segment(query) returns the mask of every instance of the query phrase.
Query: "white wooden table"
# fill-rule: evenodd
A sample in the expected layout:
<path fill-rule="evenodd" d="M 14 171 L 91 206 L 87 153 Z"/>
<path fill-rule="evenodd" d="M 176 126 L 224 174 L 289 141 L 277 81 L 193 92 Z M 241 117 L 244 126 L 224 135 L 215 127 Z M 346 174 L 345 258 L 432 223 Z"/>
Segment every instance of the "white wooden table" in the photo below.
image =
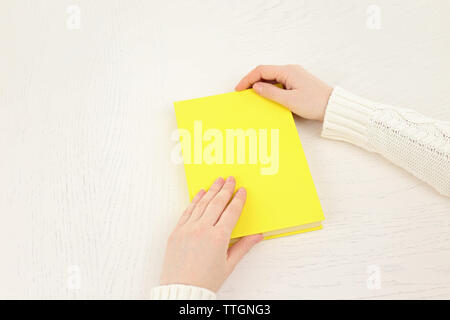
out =
<path fill-rule="evenodd" d="M 183 167 L 171 162 L 170 154 L 175 144 L 170 135 L 176 127 L 172 101 L 232 91 L 239 79 L 257 64 L 299 63 L 331 84 L 338 84 L 358 94 L 383 102 L 412 108 L 429 116 L 450 120 L 450 1 L 436 1 L 336 1 L 223 1 L 3 0 L 0 6 L 0 298 L 148 298 L 150 289 L 158 280 L 166 239 L 188 199 Z M 297 119 L 298 129 L 326 216 L 324 230 L 262 242 L 248 254 L 219 292 L 219 298 L 291 299 L 324 298 L 450 298 L 450 199 L 440 196 L 431 188 L 380 157 L 347 144 L 320 139 L 321 124 Z"/>

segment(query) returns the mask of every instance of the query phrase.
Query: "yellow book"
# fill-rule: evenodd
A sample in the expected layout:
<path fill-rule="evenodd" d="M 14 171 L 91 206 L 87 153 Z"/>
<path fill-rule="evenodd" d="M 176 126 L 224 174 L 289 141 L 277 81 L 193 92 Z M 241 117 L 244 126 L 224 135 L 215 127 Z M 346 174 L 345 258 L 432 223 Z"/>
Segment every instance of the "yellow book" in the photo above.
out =
<path fill-rule="evenodd" d="M 293 118 L 291 112 L 283 106 L 259 96 L 251 89 L 229 93 L 184 101 L 175 102 L 175 109 L 190 199 L 202 188 L 206 190 L 217 177 L 235 176 L 238 187 L 245 187 L 247 191 L 247 200 L 241 216 L 232 233 L 232 241 L 243 236 L 260 233 L 267 239 L 303 232 L 321 229 L 324 217 Z"/>

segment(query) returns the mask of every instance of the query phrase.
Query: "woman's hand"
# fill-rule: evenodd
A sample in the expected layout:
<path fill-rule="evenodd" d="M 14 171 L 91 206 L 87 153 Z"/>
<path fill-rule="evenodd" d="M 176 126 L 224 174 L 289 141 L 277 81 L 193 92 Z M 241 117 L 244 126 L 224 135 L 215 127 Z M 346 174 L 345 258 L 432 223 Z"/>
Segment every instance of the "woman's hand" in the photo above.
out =
<path fill-rule="evenodd" d="M 248 236 L 242 238 L 229 248 L 230 236 L 243 208 L 246 198 L 246 190 L 241 188 L 233 195 L 236 183 L 234 177 L 230 177 L 225 181 L 221 178 L 217 179 L 207 192 L 201 190 L 194 198 L 181 217 L 175 229 L 169 238 L 166 251 L 161 279 L 161 285 L 174 284 L 192 285 L 205 288 L 216 292 L 233 270 L 236 265 L 249 250 L 264 237 L 260 234 Z"/>
<path fill-rule="evenodd" d="M 323 121 L 327 104 L 333 88 L 328 85 L 308 72 L 299 65 L 289 65 L 281 66 L 263 65 L 257 67 L 244 77 L 235 88 L 238 92 L 252 87 L 260 95 L 283 105 L 289 109 L 294 113 L 304 118 Z M 282 83 L 285 89 L 279 88 L 270 83 Z"/>

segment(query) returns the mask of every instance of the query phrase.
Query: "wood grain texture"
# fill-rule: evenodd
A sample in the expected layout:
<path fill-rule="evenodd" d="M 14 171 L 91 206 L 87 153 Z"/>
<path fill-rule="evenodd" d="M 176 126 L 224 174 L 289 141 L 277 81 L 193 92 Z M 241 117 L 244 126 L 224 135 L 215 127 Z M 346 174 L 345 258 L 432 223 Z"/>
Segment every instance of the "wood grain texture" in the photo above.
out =
<path fill-rule="evenodd" d="M 172 133 L 176 126 L 172 101 L 231 91 L 242 76 L 257 64 L 299 63 L 333 85 L 338 84 L 358 94 L 386 103 L 412 108 L 429 116 L 450 120 L 450 26 L 448 1 L 327 0 L 319 1 L 203 1 L 86 0 L 18 1 L 0 1 L 0 202 L 0 298 L 148 298 L 150 288 L 158 282 L 166 238 L 188 201 L 184 169 L 171 161 Z M 293 298 L 297 299 L 316 298 L 450 298 L 450 200 L 439 195 L 426 185 L 380 157 L 349 145 L 320 138 L 321 124 L 295 119 L 326 216 L 324 230 L 262 242 L 247 255 L 219 292 L 219 298 Z M 366 27 L 367 8 L 372 3 L 381 8 L 381 30 L 371 30 Z M 66 27 L 69 5 L 78 5 L 81 11 L 81 29 L 71 30 Z M 380 288 L 368 286 L 373 266 L 380 271 Z M 79 281 L 79 289 L 69 285 L 75 275 Z"/>

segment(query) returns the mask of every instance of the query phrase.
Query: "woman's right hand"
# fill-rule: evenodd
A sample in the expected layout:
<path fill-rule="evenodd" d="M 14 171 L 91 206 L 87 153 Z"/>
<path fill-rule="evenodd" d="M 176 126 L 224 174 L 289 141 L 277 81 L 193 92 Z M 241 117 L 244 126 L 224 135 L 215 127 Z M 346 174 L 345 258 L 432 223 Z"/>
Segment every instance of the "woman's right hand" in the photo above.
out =
<path fill-rule="evenodd" d="M 236 265 L 253 246 L 264 238 L 262 234 L 256 234 L 243 237 L 229 248 L 231 234 L 239 218 L 245 203 L 247 194 L 245 188 L 240 188 L 235 192 L 236 181 L 232 176 L 225 181 L 219 177 L 207 192 L 201 190 L 194 198 L 180 219 L 178 224 L 172 233 L 168 241 L 160 285 L 181 284 L 201 287 L 216 292 L 231 273 Z"/>
<path fill-rule="evenodd" d="M 241 80 L 235 89 L 239 91 L 253 87 L 256 93 L 260 95 L 283 105 L 299 116 L 308 119 L 323 121 L 327 104 L 333 88 L 314 76 L 298 65 L 287 65 L 283 66 L 267 65 L 261 65 L 254 69 Z M 272 84 L 273 82 L 282 84 L 284 89 L 278 87 Z"/>

